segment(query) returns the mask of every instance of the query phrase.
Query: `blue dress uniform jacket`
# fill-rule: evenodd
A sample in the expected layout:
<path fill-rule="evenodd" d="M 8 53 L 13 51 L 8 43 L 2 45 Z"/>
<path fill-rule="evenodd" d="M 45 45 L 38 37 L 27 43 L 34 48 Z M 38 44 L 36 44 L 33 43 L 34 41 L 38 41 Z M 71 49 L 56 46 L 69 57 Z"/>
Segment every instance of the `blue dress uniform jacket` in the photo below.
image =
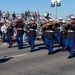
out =
<path fill-rule="evenodd" d="M 67 38 L 70 39 L 74 39 L 75 37 L 75 31 L 71 30 L 68 30 Z"/>
<path fill-rule="evenodd" d="M 36 31 L 37 25 L 38 24 L 34 23 L 30 25 L 30 29 L 29 36 L 37 37 L 36 36 Z"/>
<path fill-rule="evenodd" d="M 18 28 L 17 33 L 19 35 L 23 35 L 24 32 L 23 29 L 24 26 L 22 25 L 20 25 L 16 28 Z"/>
<path fill-rule="evenodd" d="M 46 46 L 49 52 L 48 53 L 48 54 L 52 54 L 53 52 L 53 44 L 54 32 L 52 29 L 52 26 L 54 25 L 49 25 L 47 30 L 45 32 L 45 36 Z"/>
<path fill-rule="evenodd" d="M 34 42 L 36 35 L 36 31 L 37 25 L 38 24 L 34 23 L 30 25 L 30 28 L 28 38 L 28 42 L 31 48 L 30 52 L 34 51 Z"/>
<path fill-rule="evenodd" d="M 23 28 L 24 26 L 21 21 L 21 23 L 18 22 L 17 26 L 16 24 L 17 31 L 16 40 L 18 44 L 20 50 L 21 49 L 23 48 L 23 31 L 24 33 Z"/>
<path fill-rule="evenodd" d="M 46 31 L 46 38 L 51 39 L 55 38 L 54 37 L 54 32 L 50 30 L 51 31 Z"/>
<path fill-rule="evenodd" d="M 56 33 L 60 34 L 60 28 L 58 27 L 59 28 L 55 28 L 54 33 Z"/>
<path fill-rule="evenodd" d="M 35 29 L 30 29 L 30 31 L 29 36 L 36 37 L 36 33 Z"/>
<path fill-rule="evenodd" d="M 73 53 L 75 41 L 75 24 L 71 25 L 69 25 L 69 28 L 67 36 L 66 45 L 68 48 L 69 46 L 70 56 L 67 58 L 69 58 L 73 57 Z"/>

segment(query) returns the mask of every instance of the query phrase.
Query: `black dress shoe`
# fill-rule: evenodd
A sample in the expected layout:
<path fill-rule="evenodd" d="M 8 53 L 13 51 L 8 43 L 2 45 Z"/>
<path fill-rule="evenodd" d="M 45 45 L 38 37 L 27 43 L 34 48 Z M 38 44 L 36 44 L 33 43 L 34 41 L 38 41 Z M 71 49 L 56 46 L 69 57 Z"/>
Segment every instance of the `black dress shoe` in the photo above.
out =
<path fill-rule="evenodd" d="M 32 52 L 34 52 L 34 50 L 29 51 Z"/>
<path fill-rule="evenodd" d="M 23 49 L 23 47 L 19 47 L 18 49 Z"/>
<path fill-rule="evenodd" d="M 74 58 L 74 56 L 69 56 L 68 59 Z"/>
<path fill-rule="evenodd" d="M 50 53 L 52 52 L 48 52 L 48 55 L 54 54 L 52 53 L 54 52 Z"/>
<path fill-rule="evenodd" d="M 62 52 L 66 52 L 66 50 L 62 50 Z"/>
<path fill-rule="evenodd" d="M 7 48 L 12 48 L 10 46 Z"/>
<path fill-rule="evenodd" d="M 8 48 L 11 48 L 13 46 L 8 46 Z"/>

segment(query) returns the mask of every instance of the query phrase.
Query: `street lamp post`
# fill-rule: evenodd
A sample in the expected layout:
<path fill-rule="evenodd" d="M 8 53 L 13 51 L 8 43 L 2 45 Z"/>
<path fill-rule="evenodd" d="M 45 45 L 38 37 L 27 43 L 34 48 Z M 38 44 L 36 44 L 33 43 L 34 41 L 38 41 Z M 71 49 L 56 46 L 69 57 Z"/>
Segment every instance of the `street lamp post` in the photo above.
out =
<path fill-rule="evenodd" d="M 55 0 L 55 20 L 57 20 L 57 0 Z"/>
<path fill-rule="evenodd" d="M 51 0 L 51 7 L 55 7 L 55 20 L 57 20 L 57 7 L 61 6 L 61 0 Z"/>

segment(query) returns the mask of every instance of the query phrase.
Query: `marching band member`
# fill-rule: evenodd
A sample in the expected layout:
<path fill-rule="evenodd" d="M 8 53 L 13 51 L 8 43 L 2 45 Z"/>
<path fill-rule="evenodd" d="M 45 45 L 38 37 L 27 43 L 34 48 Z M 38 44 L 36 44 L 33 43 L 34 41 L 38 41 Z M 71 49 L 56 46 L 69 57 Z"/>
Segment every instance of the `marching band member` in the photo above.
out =
<path fill-rule="evenodd" d="M 60 31 L 60 27 L 58 23 L 55 23 L 54 35 L 54 43 L 58 43 L 59 46 L 60 44 L 60 37 L 61 39 Z"/>
<path fill-rule="evenodd" d="M 65 51 L 66 47 L 67 46 L 65 46 L 67 33 L 66 32 L 66 25 L 64 21 L 63 23 L 61 31 L 60 29 L 61 33 L 61 39 L 62 47 L 62 51 Z"/>
<path fill-rule="evenodd" d="M 55 25 L 54 36 L 54 40 L 55 44 L 57 39 L 57 41 L 59 46 L 61 45 L 61 35 L 60 31 L 62 26 L 62 20 L 64 19 L 60 18 L 59 19 L 59 23 L 56 23 Z"/>
<path fill-rule="evenodd" d="M 19 17 L 17 22 L 16 23 L 16 29 L 17 33 L 16 38 L 17 44 L 18 42 L 19 49 L 23 49 L 23 34 L 24 32 L 23 31 L 24 23 L 21 17 Z"/>
<path fill-rule="evenodd" d="M 48 49 L 49 50 L 48 55 L 52 54 L 53 52 L 53 40 L 54 36 L 53 25 L 52 23 L 50 25 L 48 22 L 47 27 L 47 31 L 46 29 L 45 34 L 46 46 Z M 50 22 L 54 22 L 53 21 L 51 18 L 50 21 Z"/>
<path fill-rule="evenodd" d="M 42 31 L 42 37 L 44 44 L 45 42 L 45 32 L 47 29 L 46 21 L 45 23 L 44 21 L 42 28 L 43 26 Z"/>
<path fill-rule="evenodd" d="M 11 22 L 8 22 L 7 33 L 7 40 L 9 45 L 8 48 L 11 48 L 12 46 L 12 41 L 13 31 L 13 27 Z"/>
<path fill-rule="evenodd" d="M 31 50 L 30 48 L 30 52 L 33 52 L 34 50 L 34 42 L 36 35 L 37 24 L 35 23 L 35 19 L 33 17 L 31 20 L 32 23 L 30 25 L 30 30 L 27 32 L 29 33 L 28 38 L 28 42 L 30 46 Z"/>
<path fill-rule="evenodd" d="M 73 15 L 71 18 L 71 24 L 67 25 L 68 27 L 68 31 L 67 35 L 66 46 L 69 48 L 70 54 L 68 58 L 71 59 L 69 58 L 73 58 L 74 55 L 73 54 L 74 49 L 75 37 L 75 17 Z"/>

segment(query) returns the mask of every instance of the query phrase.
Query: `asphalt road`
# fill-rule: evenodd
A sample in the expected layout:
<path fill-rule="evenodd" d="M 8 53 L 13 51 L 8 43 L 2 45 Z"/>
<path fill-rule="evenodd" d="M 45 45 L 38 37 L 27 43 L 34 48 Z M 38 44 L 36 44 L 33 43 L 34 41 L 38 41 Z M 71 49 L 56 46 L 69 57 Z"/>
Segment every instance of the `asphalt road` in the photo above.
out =
<path fill-rule="evenodd" d="M 68 51 L 64 52 L 62 52 L 60 47 L 56 47 L 56 45 L 54 45 L 54 54 L 50 55 L 48 55 L 48 52 L 43 43 L 44 42 L 39 41 L 35 43 L 36 45 L 35 50 L 37 51 L 30 53 L 29 51 L 30 49 L 28 43 L 24 43 L 24 49 L 20 50 L 18 48 L 16 44 L 13 45 L 13 48 L 7 48 L 7 45 L 2 45 L 0 42 L 0 75 L 75 75 L 75 58 L 70 59 L 66 58 L 69 56 L 69 52 Z"/>

